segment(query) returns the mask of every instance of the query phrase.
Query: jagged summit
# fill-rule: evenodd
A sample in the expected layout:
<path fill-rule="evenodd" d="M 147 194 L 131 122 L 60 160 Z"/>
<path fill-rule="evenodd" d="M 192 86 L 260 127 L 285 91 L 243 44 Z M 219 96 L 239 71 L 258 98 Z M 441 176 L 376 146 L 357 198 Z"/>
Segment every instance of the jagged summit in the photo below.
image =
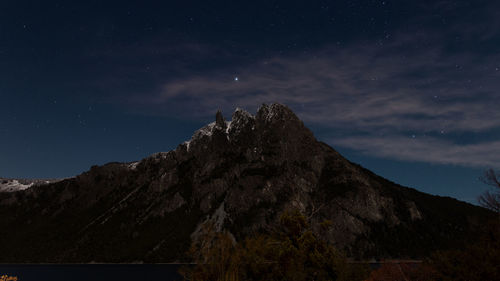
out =
<path fill-rule="evenodd" d="M 191 242 L 197 239 L 205 224 L 213 222 L 217 229 L 230 232 L 237 240 L 276 227 L 280 213 L 293 207 L 306 214 L 318 235 L 354 258 L 420 258 L 439 248 L 459 247 L 461 242 L 474 236 L 478 226 L 493 214 L 484 209 L 451 199 L 428 195 L 390 182 L 357 165 L 350 162 L 329 146 L 316 140 L 312 133 L 288 107 L 280 104 L 262 105 L 254 116 L 238 107 L 227 122 L 219 110 L 213 122 L 196 131 L 190 140 L 179 145 L 175 150 L 155 154 L 135 163 L 112 163 L 102 166 L 95 166 L 77 177 L 12 193 L 0 193 L 0 262 L 129 262 L 133 261 L 156 262 L 170 262 L 183 260 Z M 320 227 L 324 219 L 333 222 L 327 229 Z"/>
<path fill-rule="evenodd" d="M 240 145 L 257 136 L 265 134 L 283 134 L 283 140 L 291 140 L 295 139 L 301 135 L 307 135 L 313 139 L 312 133 L 305 127 L 300 119 L 285 105 L 275 103 L 271 105 L 264 104 L 259 107 L 255 116 L 248 112 L 240 108 L 236 108 L 231 117 L 231 121 L 226 121 L 220 110 L 216 111 L 215 121 L 201 128 L 194 133 L 191 140 L 185 142 L 180 146 L 185 146 L 187 151 L 191 151 L 193 146 L 200 145 L 204 147 L 211 141 L 214 135 L 218 132 L 219 137 L 224 134 L 226 141 L 220 140 L 220 145 Z"/>

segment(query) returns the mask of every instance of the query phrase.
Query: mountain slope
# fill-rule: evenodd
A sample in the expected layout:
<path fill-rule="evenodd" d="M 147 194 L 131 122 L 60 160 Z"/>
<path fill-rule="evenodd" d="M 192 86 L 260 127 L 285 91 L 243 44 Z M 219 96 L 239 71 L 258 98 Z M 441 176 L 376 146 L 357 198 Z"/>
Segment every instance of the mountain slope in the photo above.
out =
<path fill-rule="evenodd" d="M 212 222 L 219 230 L 227 229 L 237 240 L 256 232 L 269 230 L 277 224 L 279 213 L 288 208 L 298 208 L 307 215 L 320 235 L 355 258 L 422 257 L 439 248 L 459 247 L 463 241 L 474 236 L 478 226 L 493 215 L 487 210 L 449 198 L 433 196 L 392 183 L 347 160 L 332 148 L 316 139 L 290 109 L 279 104 L 263 105 L 254 116 L 238 108 L 233 114 L 231 122 L 226 122 L 219 111 L 216 116 L 216 121 L 196 131 L 191 140 L 180 145 L 173 151 L 155 154 L 136 163 L 112 163 L 99 167 L 95 166 L 79 176 L 59 182 L 12 193 L 0 193 L 0 262 L 165 262 L 185 260 L 185 253 L 192 239 L 197 239 L 203 223 Z M 333 221 L 328 231 L 320 231 L 319 223 L 326 219 Z"/>

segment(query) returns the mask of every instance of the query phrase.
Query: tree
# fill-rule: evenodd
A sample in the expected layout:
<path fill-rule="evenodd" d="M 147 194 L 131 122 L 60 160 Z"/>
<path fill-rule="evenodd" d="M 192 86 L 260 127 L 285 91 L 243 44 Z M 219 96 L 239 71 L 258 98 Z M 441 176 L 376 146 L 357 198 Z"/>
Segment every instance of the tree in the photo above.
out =
<path fill-rule="evenodd" d="M 296 210 L 286 212 L 281 215 L 279 227 L 270 234 L 246 239 L 243 245 L 241 259 L 247 267 L 242 273 L 243 280 L 288 280 L 292 281 L 313 280 L 343 280 L 347 281 L 362 280 L 367 277 L 369 272 L 368 268 L 360 264 L 354 264 L 348 263 L 346 257 L 331 245 L 318 237 L 313 233 L 305 216 Z M 321 226 L 328 227 L 328 221 Z"/>
<path fill-rule="evenodd" d="M 269 234 L 260 234 L 247 238 L 240 243 L 233 243 L 228 233 L 207 233 L 201 240 L 193 245 L 191 254 L 197 264 L 193 267 L 186 268 L 180 273 L 188 280 L 276 280 L 298 281 L 313 280 L 328 280 L 349 281 L 364 280 L 369 274 L 368 265 L 348 263 L 346 258 L 330 244 L 317 237 L 310 228 L 306 217 L 296 210 L 286 212 L 281 215 L 279 227 Z M 328 227 L 327 221 L 321 227 Z"/>
<path fill-rule="evenodd" d="M 495 173 L 494 169 L 488 169 L 480 180 L 496 189 L 493 192 L 487 191 L 481 195 L 478 199 L 480 205 L 491 210 L 495 212 L 500 213 L 500 174 Z"/>
<path fill-rule="evenodd" d="M 193 259 L 195 266 L 181 267 L 179 271 L 181 275 L 183 275 L 185 280 L 200 281 L 238 281 L 240 262 L 238 258 L 237 246 L 230 235 L 226 232 L 216 232 L 213 224 L 205 224 L 202 230 L 200 239 L 194 241 L 188 253 Z"/>

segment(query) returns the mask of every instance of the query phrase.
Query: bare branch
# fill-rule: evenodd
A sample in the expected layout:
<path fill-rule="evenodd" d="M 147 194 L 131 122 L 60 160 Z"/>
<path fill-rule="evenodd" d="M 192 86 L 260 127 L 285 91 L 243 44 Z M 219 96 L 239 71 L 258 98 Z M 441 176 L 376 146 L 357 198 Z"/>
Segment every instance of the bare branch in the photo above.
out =
<path fill-rule="evenodd" d="M 484 207 L 496 212 L 500 213 L 500 194 L 498 193 L 491 193 L 487 191 L 478 198 L 479 204 Z"/>
<path fill-rule="evenodd" d="M 492 192 L 487 191 L 480 196 L 479 195 L 478 201 L 480 205 L 491 210 L 495 212 L 500 213 L 500 174 L 495 173 L 494 169 L 488 169 L 480 179 L 484 183 L 488 185 L 492 186 L 496 189 Z"/>
<path fill-rule="evenodd" d="M 486 184 L 500 189 L 500 175 L 497 175 L 493 169 L 488 169 L 480 179 L 482 182 Z"/>

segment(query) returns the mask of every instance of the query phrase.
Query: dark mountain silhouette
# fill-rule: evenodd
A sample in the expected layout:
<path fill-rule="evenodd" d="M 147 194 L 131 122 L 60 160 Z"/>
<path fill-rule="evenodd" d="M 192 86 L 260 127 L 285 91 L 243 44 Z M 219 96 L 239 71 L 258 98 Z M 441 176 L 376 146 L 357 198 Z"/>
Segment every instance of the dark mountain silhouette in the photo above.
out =
<path fill-rule="evenodd" d="M 25 190 L 0 194 L 0 262 L 169 262 L 186 260 L 185 254 L 192 240 L 199 236 L 203 224 L 213 223 L 218 230 L 227 229 L 237 240 L 260 231 L 267 231 L 275 226 L 282 211 L 289 208 L 297 208 L 310 218 L 312 226 L 322 238 L 326 239 L 352 257 L 360 259 L 381 258 L 422 258 L 437 249 L 460 247 L 469 239 L 474 239 L 478 226 L 494 215 L 487 210 L 450 198 L 434 196 L 395 184 L 347 160 L 327 144 L 318 141 L 288 107 L 278 104 L 260 106 L 255 117 L 239 108 L 233 113 L 231 122 L 226 122 L 219 111 L 216 116 L 216 121 L 196 131 L 191 140 L 180 145 L 173 151 L 155 154 L 135 163 L 110 163 L 103 166 L 95 166 L 77 177 L 46 185 L 34 186 Z M 332 222 L 328 230 L 321 229 L 320 225 L 325 219 Z"/>

